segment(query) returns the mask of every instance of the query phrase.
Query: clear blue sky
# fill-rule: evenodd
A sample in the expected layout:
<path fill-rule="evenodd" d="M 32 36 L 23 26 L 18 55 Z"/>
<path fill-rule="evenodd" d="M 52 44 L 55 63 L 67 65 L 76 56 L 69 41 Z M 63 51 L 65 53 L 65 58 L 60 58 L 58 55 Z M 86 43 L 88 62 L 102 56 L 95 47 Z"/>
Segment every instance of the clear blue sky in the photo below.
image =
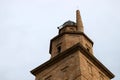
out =
<path fill-rule="evenodd" d="M 48 60 L 49 60 L 50 57 L 49 52 L 49 43 L 51 38 L 55 36 L 58 32 L 57 27 L 63 24 L 65 21 L 70 20 L 75 21 L 75 13 L 76 9 L 79 9 L 81 13 L 82 18 L 85 29 L 85 33 L 94 41 L 94 54 L 108 69 L 114 73 L 116 77 L 112 80 L 120 80 L 120 41 L 120 8 L 120 0 L 0 0 L 0 80 L 34 80 L 34 76 L 28 71 L 30 71 L 39 65 L 43 63 Z"/>

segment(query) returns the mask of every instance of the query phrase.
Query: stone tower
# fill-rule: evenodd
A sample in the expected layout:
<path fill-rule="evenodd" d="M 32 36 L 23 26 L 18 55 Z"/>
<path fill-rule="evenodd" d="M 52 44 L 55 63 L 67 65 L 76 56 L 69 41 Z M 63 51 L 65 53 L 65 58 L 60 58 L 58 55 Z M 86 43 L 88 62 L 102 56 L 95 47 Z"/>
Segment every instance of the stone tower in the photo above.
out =
<path fill-rule="evenodd" d="M 98 61 L 93 54 L 93 41 L 84 33 L 84 29 L 82 21 L 79 10 L 77 10 L 76 13 L 76 23 L 72 21 L 68 21 L 63 24 L 61 28 L 59 28 L 59 34 L 52 39 L 51 38 L 50 45 L 50 49 L 49 51 L 51 55 L 51 59 L 43 64 L 32 70 L 31 73 L 35 76 L 35 80 L 109 80 L 113 78 L 114 76 L 103 64 Z"/>

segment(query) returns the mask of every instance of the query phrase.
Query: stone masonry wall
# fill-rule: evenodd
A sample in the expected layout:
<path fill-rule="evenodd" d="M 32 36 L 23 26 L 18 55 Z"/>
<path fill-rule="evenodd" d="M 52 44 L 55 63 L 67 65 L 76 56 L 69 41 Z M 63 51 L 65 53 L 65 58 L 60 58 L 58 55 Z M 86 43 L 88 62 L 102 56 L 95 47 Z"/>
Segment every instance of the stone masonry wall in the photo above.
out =
<path fill-rule="evenodd" d="M 80 64 L 78 56 L 78 52 L 75 53 L 70 55 L 65 58 L 59 62 L 54 65 L 53 65 L 40 73 L 37 75 L 36 76 L 36 80 L 80 80 L 80 71 L 79 64 L 80 66 L 79 62 Z"/>
<path fill-rule="evenodd" d="M 94 65 L 94 63 L 93 63 L 88 59 L 80 52 L 79 54 L 80 60 L 80 64 L 81 76 L 81 80 L 110 80 L 103 72 Z"/>

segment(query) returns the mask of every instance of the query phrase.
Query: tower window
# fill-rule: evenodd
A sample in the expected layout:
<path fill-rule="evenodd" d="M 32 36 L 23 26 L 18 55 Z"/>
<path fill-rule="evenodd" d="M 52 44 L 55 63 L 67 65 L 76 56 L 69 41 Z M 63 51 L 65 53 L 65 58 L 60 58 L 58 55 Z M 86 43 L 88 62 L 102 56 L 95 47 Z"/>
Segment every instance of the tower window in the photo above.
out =
<path fill-rule="evenodd" d="M 89 53 L 90 51 L 90 47 L 87 43 L 86 45 L 86 48 Z"/>
<path fill-rule="evenodd" d="M 57 52 L 60 53 L 61 51 L 61 46 L 58 46 L 57 48 Z"/>
<path fill-rule="evenodd" d="M 88 51 L 90 51 L 88 47 L 87 50 Z"/>

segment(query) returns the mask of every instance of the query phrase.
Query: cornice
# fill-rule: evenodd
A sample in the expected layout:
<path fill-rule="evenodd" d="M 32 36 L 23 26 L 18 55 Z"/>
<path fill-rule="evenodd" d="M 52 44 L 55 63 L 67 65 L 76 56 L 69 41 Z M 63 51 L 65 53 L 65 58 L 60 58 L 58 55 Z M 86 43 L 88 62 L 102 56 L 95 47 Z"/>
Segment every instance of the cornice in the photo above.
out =
<path fill-rule="evenodd" d="M 52 42 L 53 41 L 58 38 L 66 34 L 71 34 L 82 35 L 88 40 L 92 43 L 92 47 L 94 43 L 93 42 L 85 33 L 81 32 L 65 32 L 63 33 L 62 33 L 56 36 L 52 39 L 51 38 L 50 44 L 49 53 L 51 54 Z"/>
<path fill-rule="evenodd" d="M 101 62 L 90 53 L 79 43 L 77 43 L 77 44 L 73 46 L 65 51 L 61 53 L 60 53 L 46 62 L 36 68 L 31 71 L 32 74 L 35 75 L 42 72 L 44 70 L 48 68 L 56 63 L 60 61 L 66 57 L 72 54 L 74 54 L 74 52 L 79 51 L 84 55 L 95 65 L 104 73 L 111 79 L 114 77 L 114 74 L 111 74 L 113 73 L 109 71 Z"/>

